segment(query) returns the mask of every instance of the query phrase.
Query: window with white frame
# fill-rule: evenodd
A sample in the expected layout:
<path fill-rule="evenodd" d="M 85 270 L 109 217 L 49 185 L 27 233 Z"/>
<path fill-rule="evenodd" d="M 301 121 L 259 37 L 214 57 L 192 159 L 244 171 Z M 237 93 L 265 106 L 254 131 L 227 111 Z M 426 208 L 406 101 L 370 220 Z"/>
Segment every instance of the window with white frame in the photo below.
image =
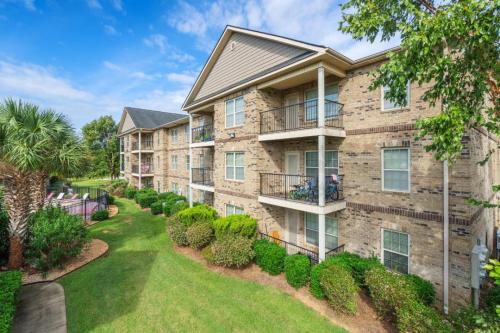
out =
<path fill-rule="evenodd" d="M 160 160 L 160 156 L 157 156 L 157 170 L 160 171 L 161 171 L 161 167 L 160 163 L 161 164 Z"/>
<path fill-rule="evenodd" d="M 227 100 L 225 103 L 226 127 L 227 128 L 243 125 L 244 121 L 244 101 L 242 96 L 233 99 Z"/>
<path fill-rule="evenodd" d="M 383 182 L 383 190 L 391 191 L 410 192 L 410 155 L 409 148 L 387 148 L 382 150 L 382 166 L 383 172 L 382 176 Z"/>
<path fill-rule="evenodd" d="M 190 168 L 190 156 L 188 155 L 185 156 L 186 166 L 186 170 L 188 170 L 189 172 Z"/>
<path fill-rule="evenodd" d="M 179 188 L 177 183 L 174 182 L 170 185 L 172 185 L 171 187 L 171 191 L 174 193 L 178 194 Z"/>
<path fill-rule="evenodd" d="M 225 215 L 228 216 L 238 214 L 244 214 L 244 212 L 243 208 L 235 206 L 230 204 L 226 204 L 225 207 Z"/>
<path fill-rule="evenodd" d="M 157 192 L 160 193 L 161 192 L 160 181 L 157 181 Z"/>
<path fill-rule="evenodd" d="M 385 266 L 392 270 L 407 274 L 409 273 L 409 236 L 408 234 L 396 231 L 383 229 L 382 232 L 382 242 L 383 246 L 382 255 L 383 262 Z"/>
<path fill-rule="evenodd" d="M 382 101 L 382 106 L 383 110 L 388 110 L 404 108 L 409 106 L 410 100 L 410 85 L 408 82 L 407 86 L 406 95 L 406 105 L 400 105 L 390 100 L 385 96 L 388 91 L 389 91 L 389 87 L 383 86 L 381 87 Z"/>
<path fill-rule="evenodd" d="M 176 170 L 177 168 L 177 155 L 172 155 L 171 158 L 171 168 L 172 170 Z"/>
<path fill-rule="evenodd" d="M 153 136 L 151 133 L 150 135 L 146 135 L 144 140 L 144 144 L 146 148 L 147 149 L 152 147 L 153 145 Z"/>
<path fill-rule="evenodd" d="M 317 246 L 319 245 L 319 218 L 317 214 L 305 213 L 305 229 L 306 243 Z M 338 223 L 336 219 L 326 216 L 325 219 L 325 248 L 329 250 L 334 249 L 338 247 Z"/>
<path fill-rule="evenodd" d="M 339 160 L 338 151 L 325 151 L 325 177 L 333 174 L 338 175 L 339 173 Z M 319 164 L 318 159 L 318 151 L 310 151 L 305 153 L 305 160 L 306 176 L 314 177 L 318 177 L 319 172 L 318 169 Z"/>
<path fill-rule="evenodd" d="M 226 154 L 226 179 L 235 180 L 244 180 L 244 153 L 240 152 L 231 152 Z"/>
<path fill-rule="evenodd" d="M 189 138 L 190 134 L 189 132 L 190 128 L 189 125 L 185 125 L 184 128 L 185 138 L 185 142 L 188 143 L 189 143 Z"/>
<path fill-rule="evenodd" d="M 173 128 L 175 129 L 171 129 L 171 138 L 172 144 L 174 144 L 178 143 L 178 132 L 177 128 Z"/>
<path fill-rule="evenodd" d="M 317 119 L 317 114 L 318 108 L 317 104 L 318 96 L 318 92 L 317 88 L 313 88 L 305 91 L 304 101 L 305 99 L 305 115 L 307 121 L 312 121 Z M 325 87 L 325 100 L 332 102 L 338 102 L 338 84 L 330 84 Z M 333 117 L 338 116 L 338 108 L 331 103 L 325 103 L 325 118 L 329 118 Z"/>
<path fill-rule="evenodd" d="M 160 131 L 158 131 L 157 134 L 157 144 L 159 147 L 160 143 Z"/>

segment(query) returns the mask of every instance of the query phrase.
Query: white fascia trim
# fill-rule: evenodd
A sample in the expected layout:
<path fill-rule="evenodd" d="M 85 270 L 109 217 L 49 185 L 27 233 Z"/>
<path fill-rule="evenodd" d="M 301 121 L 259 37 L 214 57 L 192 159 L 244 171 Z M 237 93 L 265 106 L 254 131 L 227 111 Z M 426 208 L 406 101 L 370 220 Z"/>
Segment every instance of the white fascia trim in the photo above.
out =
<path fill-rule="evenodd" d="M 308 137 L 312 137 L 322 135 L 332 137 L 338 137 L 345 138 L 346 134 L 345 130 L 341 129 L 327 128 L 313 128 L 311 129 L 305 129 L 265 134 L 261 134 L 257 137 L 259 141 L 273 141 L 291 139 L 301 138 Z"/>
<path fill-rule="evenodd" d="M 215 192 L 215 190 L 213 186 L 211 186 L 205 185 L 192 183 L 190 184 L 191 188 L 199 190 L 211 192 Z"/>
<path fill-rule="evenodd" d="M 214 140 L 210 141 L 203 142 L 191 143 L 190 146 L 192 148 L 194 148 L 211 147 L 215 145 L 215 144 Z"/>
<path fill-rule="evenodd" d="M 346 208 L 346 204 L 345 200 L 333 202 L 328 203 L 323 207 L 314 204 L 310 204 L 287 200 L 271 197 L 259 195 L 258 200 L 259 202 L 276 206 L 310 213 L 317 214 L 329 214 Z"/>

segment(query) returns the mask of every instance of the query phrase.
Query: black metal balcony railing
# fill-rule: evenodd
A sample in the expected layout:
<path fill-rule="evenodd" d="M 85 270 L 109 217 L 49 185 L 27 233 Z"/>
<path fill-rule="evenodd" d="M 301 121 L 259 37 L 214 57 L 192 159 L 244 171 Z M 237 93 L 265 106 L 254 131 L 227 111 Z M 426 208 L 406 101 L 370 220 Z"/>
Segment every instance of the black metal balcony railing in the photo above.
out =
<path fill-rule="evenodd" d="M 205 204 L 213 207 L 214 205 L 214 193 L 212 192 L 204 191 L 203 196 L 203 203 Z"/>
<path fill-rule="evenodd" d="M 141 166 L 141 174 L 149 174 L 153 173 L 153 165 L 152 163 L 148 164 L 149 163 L 143 163 Z M 132 173 L 134 173 L 138 174 L 139 172 L 139 165 L 132 165 Z"/>
<path fill-rule="evenodd" d="M 141 146 L 140 149 L 141 150 L 152 150 L 153 148 L 153 143 L 150 141 L 143 141 Z M 135 150 L 139 150 L 139 143 L 137 142 L 133 142 L 132 145 L 132 150 L 137 151 Z"/>
<path fill-rule="evenodd" d="M 310 100 L 302 103 L 286 106 L 271 110 L 265 111 L 260 113 L 260 133 L 263 134 L 287 131 L 312 128 L 318 127 L 318 100 Z M 325 126 L 335 128 L 343 128 L 342 112 L 343 104 L 325 99 Z"/>
<path fill-rule="evenodd" d="M 198 127 L 192 129 L 192 143 L 204 142 L 213 141 L 214 139 L 214 131 L 213 124 L 207 124 L 202 126 Z"/>
<path fill-rule="evenodd" d="M 213 181 L 213 170 L 210 168 L 192 168 L 192 183 L 197 184 L 212 186 L 214 184 Z"/>
<path fill-rule="evenodd" d="M 318 178 L 313 176 L 293 175 L 270 173 L 260 173 L 260 194 L 264 196 L 276 197 L 281 199 L 298 201 L 318 204 L 319 199 Z M 330 175 L 325 177 L 325 202 L 330 202 L 343 200 L 342 176 L 334 176 Z"/>

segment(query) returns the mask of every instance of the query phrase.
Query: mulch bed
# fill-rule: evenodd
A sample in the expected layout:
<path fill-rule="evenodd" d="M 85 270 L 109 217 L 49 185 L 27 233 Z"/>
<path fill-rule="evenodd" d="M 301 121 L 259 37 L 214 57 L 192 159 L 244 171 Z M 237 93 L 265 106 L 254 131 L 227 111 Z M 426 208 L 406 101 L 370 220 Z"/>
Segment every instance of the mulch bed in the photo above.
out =
<path fill-rule="evenodd" d="M 369 298 L 364 292 L 359 292 L 358 303 L 358 313 L 354 316 L 345 315 L 334 311 L 325 300 L 318 300 L 311 295 L 307 287 L 297 290 L 289 285 L 286 280 L 284 273 L 277 276 L 272 276 L 262 271 L 257 265 L 252 264 L 242 269 L 234 269 L 208 264 L 202 256 L 200 252 L 187 247 L 181 247 L 175 246 L 176 252 L 180 253 L 205 266 L 211 271 L 230 276 L 256 282 L 262 285 L 274 287 L 297 299 L 327 318 L 334 324 L 342 327 L 351 332 L 367 333 L 386 332 L 397 332 L 394 326 L 388 321 L 379 319 Z"/>

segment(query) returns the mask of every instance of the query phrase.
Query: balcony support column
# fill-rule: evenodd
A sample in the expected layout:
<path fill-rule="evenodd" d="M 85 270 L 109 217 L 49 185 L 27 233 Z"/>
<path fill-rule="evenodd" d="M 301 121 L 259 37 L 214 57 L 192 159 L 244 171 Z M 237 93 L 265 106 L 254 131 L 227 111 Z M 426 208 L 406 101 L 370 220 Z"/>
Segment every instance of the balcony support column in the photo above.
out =
<path fill-rule="evenodd" d="M 320 128 L 324 128 L 325 126 L 325 77 L 324 68 L 322 64 L 320 64 L 318 68 L 318 79 L 317 77 L 318 83 L 317 81 L 318 87 L 318 101 L 317 99 L 318 107 L 318 115 L 317 113 L 318 121 L 318 127 Z"/>
<path fill-rule="evenodd" d="M 326 254 L 326 250 L 325 229 L 325 220 L 326 216 L 323 214 L 319 214 L 318 217 L 318 222 L 319 226 L 318 231 L 319 235 L 318 240 L 319 238 L 318 245 L 318 253 L 319 261 L 321 262 L 325 260 Z"/>
<path fill-rule="evenodd" d="M 193 172 L 192 174 L 193 157 L 191 144 L 192 142 L 192 130 L 193 118 L 191 114 L 189 114 L 189 191 L 188 195 L 189 205 L 191 207 L 193 207 L 193 203 L 192 192 L 193 192 L 192 188 Z"/>
<path fill-rule="evenodd" d="M 139 186 L 138 187 L 140 190 L 142 187 L 142 135 L 141 131 L 139 131 L 138 140 L 138 147 L 139 151 L 138 158 L 139 162 L 138 160 L 139 171 L 138 169 L 139 176 L 138 183 Z"/>

